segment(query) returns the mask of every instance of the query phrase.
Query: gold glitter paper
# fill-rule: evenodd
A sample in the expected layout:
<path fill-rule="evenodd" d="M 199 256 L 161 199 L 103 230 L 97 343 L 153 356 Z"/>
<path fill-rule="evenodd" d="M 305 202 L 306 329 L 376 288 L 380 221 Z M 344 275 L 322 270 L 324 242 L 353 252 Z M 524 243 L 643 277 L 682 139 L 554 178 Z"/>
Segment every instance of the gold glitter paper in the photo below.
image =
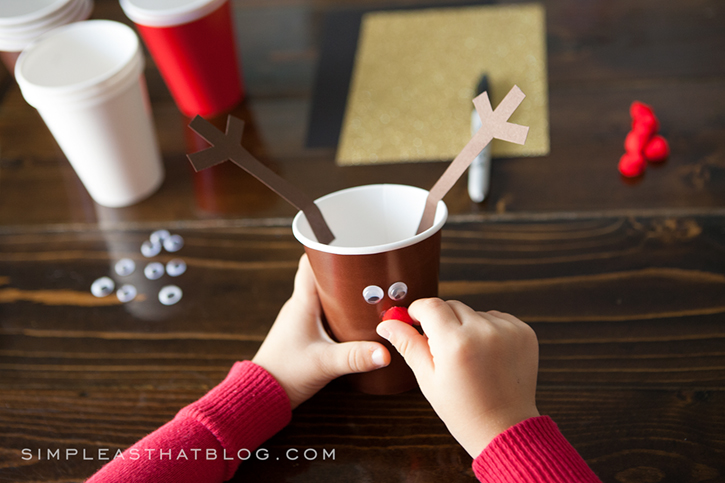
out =
<path fill-rule="evenodd" d="M 483 72 L 488 74 L 492 106 L 496 107 L 515 83 L 527 96 L 509 121 L 530 127 L 528 138 L 523 146 L 496 140 L 492 143 L 493 157 L 539 156 L 549 153 L 549 133 L 544 8 L 539 4 L 522 4 L 368 13 L 363 18 L 353 74 L 337 155 L 338 164 L 347 165 L 449 160 L 455 157 L 471 138 L 471 115 L 476 86 Z"/>

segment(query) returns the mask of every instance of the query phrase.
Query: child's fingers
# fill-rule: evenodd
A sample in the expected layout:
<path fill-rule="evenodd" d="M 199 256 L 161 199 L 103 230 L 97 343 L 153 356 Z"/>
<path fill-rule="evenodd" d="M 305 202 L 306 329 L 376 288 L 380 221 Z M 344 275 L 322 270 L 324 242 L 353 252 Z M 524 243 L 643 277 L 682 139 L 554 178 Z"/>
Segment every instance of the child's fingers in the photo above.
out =
<path fill-rule="evenodd" d="M 390 342 L 403 357 L 407 363 L 416 375 L 428 373 L 433 369 L 433 362 L 432 358 L 426 337 L 418 333 L 416 329 L 407 323 L 396 320 L 388 320 L 380 323 L 377 327 L 377 333 Z"/>
<path fill-rule="evenodd" d="M 516 317 L 510 314 L 497 311 L 498 310 L 492 310 L 485 313 L 490 316 L 507 321 L 519 327 L 525 328 L 529 328 L 530 326 Z"/>
<path fill-rule="evenodd" d="M 447 303 L 459 321 L 463 324 L 467 320 L 471 321 L 480 322 L 480 318 L 481 314 L 477 312 L 470 307 L 457 300 L 451 300 L 446 302 Z M 490 322 L 491 317 L 483 317 Z"/>
<path fill-rule="evenodd" d="M 313 271 L 306 253 L 300 259 L 294 283 L 294 290 L 292 296 L 288 302 L 294 307 L 293 310 L 299 314 L 298 318 L 311 324 L 305 324 L 304 328 L 308 331 L 312 330 L 316 334 L 319 329 L 314 323 L 320 318 L 322 312 Z"/>
<path fill-rule="evenodd" d="M 376 342 L 371 342 L 362 341 L 358 342 L 349 342 L 326 345 L 323 351 L 320 355 L 323 369 L 332 380 L 343 375 L 353 373 L 368 372 L 386 366 L 390 363 L 390 355 L 387 349 L 383 345 Z"/>
<path fill-rule="evenodd" d="M 317 291 L 313 271 L 306 253 L 299 259 L 298 270 L 295 276 L 294 285 L 294 291 L 293 295 L 299 296 L 304 299 L 311 299 L 315 300 L 317 297 Z"/>
<path fill-rule="evenodd" d="M 408 310 L 411 317 L 420 322 L 422 328 L 426 335 L 431 338 L 435 338 L 444 337 L 453 331 L 460 328 L 462 324 L 458 317 L 450 305 L 446 302 L 438 298 L 428 298 L 414 301 L 410 306 Z"/>

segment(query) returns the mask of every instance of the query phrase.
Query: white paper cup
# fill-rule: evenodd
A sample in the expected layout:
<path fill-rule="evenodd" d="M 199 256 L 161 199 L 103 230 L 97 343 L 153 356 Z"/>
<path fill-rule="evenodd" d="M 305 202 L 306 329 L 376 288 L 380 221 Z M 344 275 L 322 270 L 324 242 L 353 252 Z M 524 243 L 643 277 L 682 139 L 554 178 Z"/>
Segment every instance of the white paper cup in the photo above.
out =
<path fill-rule="evenodd" d="M 40 36 L 60 26 L 87 19 L 93 8 L 93 0 L 0 0 L 0 50 L 3 60 L 11 71 L 14 71 L 14 64 L 20 52 Z"/>
<path fill-rule="evenodd" d="M 428 193 L 423 189 L 401 185 L 368 185 L 335 192 L 315 201 L 336 238 L 330 245 L 318 243 L 304 215 L 299 212 L 292 223 L 294 235 L 304 246 L 314 272 L 318 292 L 329 331 L 334 338 L 341 342 L 357 340 L 375 340 L 387 345 L 392 359 L 388 367 L 369 373 L 352 375 L 347 378 L 360 391 L 376 394 L 388 394 L 402 392 L 415 386 L 414 375 L 395 349 L 376 334 L 376 329 L 384 312 L 393 306 L 408 307 L 415 299 L 438 296 L 441 229 L 447 219 L 447 208 L 441 200 L 438 205 L 433 226 L 420 234 L 416 234 Z M 366 297 L 369 287 L 381 295 L 374 298 Z M 394 292 L 393 288 L 405 283 L 405 293 Z"/>
<path fill-rule="evenodd" d="M 22 52 L 16 66 L 16 79 L 27 102 L 37 109 L 91 196 L 99 204 L 110 207 L 128 206 L 150 196 L 163 182 L 164 172 L 153 123 L 143 73 L 144 61 L 139 39 L 131 28 L 118 22 L 103 20 L 93 20 L 63 26 L 44 35 Z"/>

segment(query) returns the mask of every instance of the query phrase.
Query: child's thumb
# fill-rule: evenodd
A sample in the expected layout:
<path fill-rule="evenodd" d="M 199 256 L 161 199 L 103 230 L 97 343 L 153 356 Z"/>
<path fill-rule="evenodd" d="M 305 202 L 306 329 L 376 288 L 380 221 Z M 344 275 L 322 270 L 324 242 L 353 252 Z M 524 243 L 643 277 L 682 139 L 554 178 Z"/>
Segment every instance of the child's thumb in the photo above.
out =
<path fill-rule="evenodd" d="M 326 356 L 325 366 L 330 377 L 335 378 L 347 374 L 354 373 L 367 372 L 387 366 L 390 362 L 390 355 L 388 351 L 382 344 L 375 342 L 350 342 L 338 343 L 329 346 Z"/>
<path fill-rule="evenodd" d="M 422 335 L 412 326 L 404 322 L 397 320 L 388 320 L 380 323 L 377 327 L 377 333 L 382 337 L 388 340 L 403 357 L 418 378 L 419 378 L 426 372 L 432 369 L 432 358 L 426 338 Z"/>

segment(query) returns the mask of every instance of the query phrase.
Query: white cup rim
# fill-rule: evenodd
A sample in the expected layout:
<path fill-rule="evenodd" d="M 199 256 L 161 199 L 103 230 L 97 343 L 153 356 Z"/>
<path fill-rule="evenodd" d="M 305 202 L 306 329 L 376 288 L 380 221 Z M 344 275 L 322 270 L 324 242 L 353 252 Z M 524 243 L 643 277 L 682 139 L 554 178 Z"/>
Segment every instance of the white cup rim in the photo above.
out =
<path fill-rule="evenodd" d="M 430 228 L 419 234 L 408 236 L 385 243 L 360 246 L 336 246 L 334 241 L 328 245 L 319 243 L 311 232 L 306 218 L 303 212 L 298 212 L 292 223 L 293 234 L 298 241 L 307 247 L 325 253 L 344 255 L 366 255 L 387 252 L 416 244 L 432 236 L 440 230 L 446 221 L 448 213 L 447 207 L 443 201 L 439 201 L 437 206 L 434 223 Z M 325 216 L 325 208 L 333 202 L 336 197 L 343 196 L 366 190 L 383 190 L 387 189 L 404 190 L 410 195 L 418 197 L 420 201 L 420 215 L 422 215 L 424 201 L 428 191 L 423 189 L 407 185 L 391 184 L 372 184 L 345 189 L 331 193 L 314 201 Z M 416 228 L 421 216 L 415 213 L 410 221 Z M 330 223 L 330 229 L 335 233 L 335 226 Z"/>
<path fill-rule="evenodd" d="M 110 98 L 119 89 L 132 82 L 136 82 L 143 69 L 144 61 L 138 37 L 133 30 L 125 24 L 108 20 L 91 20 L 66 25 L 55 29 L 40 37 L 21 53 L 15 66 L 15 77 L 26 101 L 37 108 L 42 105 L 44 108 L 51 104 L 73 105 L 78 106 L 84 103 Z M 63 42 L 76 36 L 80 38 L 85 35 L 92 39 L 102 37 L 117 46 L 124 42 L 128 44 L 114 53 L 117 57 L 105 69 L 91 74 L 86 78 L 80 77 L 76 80 L 56 85 L 46 85 L 38 79 L 50 73 L 41 71 L 47 68 L 47 63 L 42 62 L 55 49 L 62 49 Z"/>
<path fill-rule="evenodd" d="M 183 2 L 170 2 L 162 0 L 120 0 L 120 4 L 126 16 L 138 25 L 153 27 L 169 27 L 186 24 L 202 18 L 216 10 L 229 0 L 187 0 Z"/>
<path fill-rule="evenodd" d="M 71 23 L 87 19 L 89 17 L 93 7 L 93 0 L 73 0 L 64 6 L 66 8 L 55 10 L 54 15 L 50 15 L 31 23 L 27 23 L 20 25 L 0 25 L 0 50 L 8 52 L 19 52 L 23 50 L 34 41 L 44 34 L 58 27 Z"/>
<path fill-rule="evenodd" d="M 5 27 L 13 27 L 25 25 L 31 25 L 53 17 L 64 10 L 71 7 L 77 0 L 52 0 L 40 8 L 21 15 L 16 15 L 9 17 L 0 16 L 0 28 Z"/>

